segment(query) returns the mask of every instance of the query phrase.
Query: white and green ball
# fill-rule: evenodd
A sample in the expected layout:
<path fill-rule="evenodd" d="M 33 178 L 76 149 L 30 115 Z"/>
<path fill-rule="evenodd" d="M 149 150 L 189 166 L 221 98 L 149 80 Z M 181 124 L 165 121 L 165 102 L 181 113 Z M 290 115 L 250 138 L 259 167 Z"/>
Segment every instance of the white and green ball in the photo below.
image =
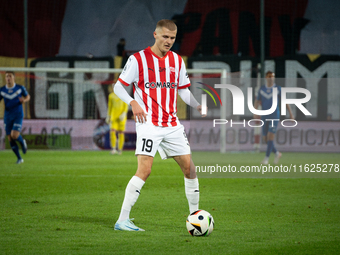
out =
<path fill-rule="evenodd" d="M 197 210 L 189 215 L 187 218 L 186 222 L 186 226 L 189 233 L 193 236 L 207 236 L 211 234 L 214 228 L 214 221 L 212 215 L 208 212 L 204 210 Z"/>

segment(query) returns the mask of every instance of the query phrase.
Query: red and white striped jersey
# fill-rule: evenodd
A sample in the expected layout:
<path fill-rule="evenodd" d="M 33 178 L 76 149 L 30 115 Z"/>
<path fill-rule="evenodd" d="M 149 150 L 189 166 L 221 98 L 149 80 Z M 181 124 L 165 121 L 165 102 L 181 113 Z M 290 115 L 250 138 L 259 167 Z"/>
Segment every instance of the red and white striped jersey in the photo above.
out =
<path fill-rule="evenodd" d="M 118 80 L 123 84 L 127 86 L 133 83 L 134 89 L 134 98 L 141 106 L 147 115 L 147 122 L 151 122 L 154 126 L 162 126 L 166 127 L 173 126 L 177 126 L 179 122 L 177 115 L 177 90 L 185 88 L 190 86 L 190 81 L 188 77 L 183 59 L 177 54 L 171 51 L 169 51 L 162 59 L 152 52 L 150 47 L 145 49 L 130 56 Z"/>

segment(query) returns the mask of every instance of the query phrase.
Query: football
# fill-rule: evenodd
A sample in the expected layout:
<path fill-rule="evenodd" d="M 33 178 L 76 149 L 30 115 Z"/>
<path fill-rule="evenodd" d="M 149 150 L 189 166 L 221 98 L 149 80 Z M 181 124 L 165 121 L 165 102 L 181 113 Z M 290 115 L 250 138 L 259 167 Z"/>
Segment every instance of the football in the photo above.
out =
<path fill-rule="evenodd" d="M 212 232 L 214 228 L 214 221 L 212 215 L 208 212 L 204 210 L 197 210 L 189 215 L 187 218 L 186 222 L 186 226 L 189 233 L 193 236 L 209 236 Z"/>

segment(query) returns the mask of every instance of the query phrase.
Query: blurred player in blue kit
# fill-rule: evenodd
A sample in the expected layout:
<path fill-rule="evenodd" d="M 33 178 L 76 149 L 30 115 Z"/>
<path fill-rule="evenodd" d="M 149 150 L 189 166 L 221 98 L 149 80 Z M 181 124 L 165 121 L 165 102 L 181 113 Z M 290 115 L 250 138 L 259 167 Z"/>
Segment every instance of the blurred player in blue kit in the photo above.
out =
<path fill-rule="evenodd" d="M 267 143 L 266 155 L 261 164 L 268 164 L 271 152 L 275 153 L 274 163 L 277 164 L 282 155 L 276 148 L 274 144 L 274 140 L 277 128 L 280 118 L 280 108 L 277 106 L 274 112 L 269 115 L 264 115 L 260 117 L 263 122 L 262 131 L 263 138 L 266 144 Z M 268 71 L 265 76 L 266 80 L 266 84 L 261 87 L 258 92 L 257 98 L 255 101 L 254 108 L 257 109 L 261 105 L 263 110 L 268 110 L 272 107 L 273 99 L 273 88 L 277 88 L 278 103 L 281 95 L 281 87 L 275 84 L 275 73 L 271 71 Z M 286 106 L 290 116 L 290 119 L 294 119 L 291 109 L 289 105 Z M 259 115 L 254 115 L 254 118 L 260 119 Z M 276 119 L 275 121 L 271 121 L 272 119 Z"/>
<path fill-rule="evenodd" d="M 17 157 L 17 164 L 20 164 L 24 162 L 20 154 L 18 145 L 16 142 L 17 140 L 20 144 L 23 152 L 25 154 L 27 150 L 27 146 L 26 142 L 23 138 L 20 133 L 22 128 L 22 124 L 24 116 L 22 104 L 30 100 L 30 96 L 24 86 L 15 83 L 15 77 L 14 72 L 8 71 L 5 73 L 6 85 L 0 88 L 0 102 L 3 98 L 5 105 L 4 120 L 5 130 L 11 147 L 13 151 Z"/>

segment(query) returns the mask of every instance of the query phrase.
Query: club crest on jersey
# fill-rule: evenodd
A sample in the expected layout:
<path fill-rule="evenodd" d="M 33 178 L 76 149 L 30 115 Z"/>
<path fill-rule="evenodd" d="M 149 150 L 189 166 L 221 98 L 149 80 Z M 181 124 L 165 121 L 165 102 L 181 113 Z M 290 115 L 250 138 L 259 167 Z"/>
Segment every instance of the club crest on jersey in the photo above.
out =
<path fill-rule="evenodd" d="M 170 67 L 170 72 L 175 72 L 176 71 L 175 67 Z"/>
<path fill-rule="evenodd" d="M 145 88 L 150 89 L 161 88 L 165 88 L 176 89 L 177 87 L 177 83 L 171 82 L 146 82 L 145 84 Z"/>

